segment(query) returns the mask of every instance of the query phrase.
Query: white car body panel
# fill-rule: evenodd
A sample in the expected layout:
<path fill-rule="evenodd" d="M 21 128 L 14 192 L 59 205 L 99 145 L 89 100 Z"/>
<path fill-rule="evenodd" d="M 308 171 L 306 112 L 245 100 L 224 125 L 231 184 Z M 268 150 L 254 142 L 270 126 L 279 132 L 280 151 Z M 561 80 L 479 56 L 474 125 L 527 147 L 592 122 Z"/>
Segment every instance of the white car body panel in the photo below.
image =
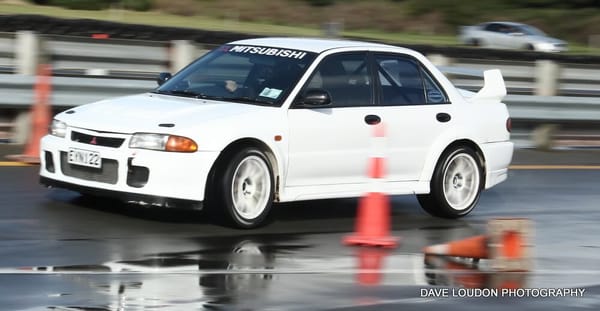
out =
<path fill-rule="evenodd" d="M 285 186 L 290 187 L 318 185 L 350 184 L 364 182 L 365 178 L 365 164 L 368 158 L 371 134 L 369 126 L 363 122 L 364 116 L 374 109 L 369 107 L 355 107 L 357 108 L 334 109 L 288 109 L 288 120 L 290 129 L 289 138 L 290 142 L 288 151 L 289 163 Z M 345 161 L 339 161 L 342 157 Z"/>
<path fill-rule="evenodd" d="M 430 192 L 430 181 L 437 162 L 446 148 L 456 140 L 467 140 L 477 145 L 483 154 L 485 162 L 486 189 L 504 180 L 512 155 L 512 146 L 505 123 L 509 116 L 505 105 L 501 103 L 503 82 L 500 72 L 486 72 L 485 86 L 479 94 L 457 90 L 447 78 L 421 54 L 411 50 L 379 44 L 315 39 L 265 38 L 238 41 L 230 44 L 282 47 L 320 53 L 279 108 L 274 107 L 162 95 L 150 93 L 105 100 L 73 109 L 74 113 L 61 113 L 55 118 L 68 124 L 67 137 L 63 138 L 49 135 L 42 139 L 40 176 L 50 179 L 96 189 L 203 202 L 209 172 L 222 151 L 234 142 L 244 139 L 260 142 L 268 151 L 278 186 L 276 200 L 280 202 L 311 199 L 357 197 L 368 191 L 371 186 L 367 173 L 367 162 L 372 153 L 371 145 L 372 129 L 363 120 L 366 114 L 381 114 L 387 129 L 387 148 L 385 152 L 388 165 L 387 176 L 380 185 L 381 190 L 389 194 L 422 194 Z M 444 90 L 451 104 L 317 109 L 290 109 L 294 99 L 319 63 L 326 56 L 344 51 L 380 51 L 407 55 L 419 61 L 431 74 Z M 54 164 L 62 163 L 58 153 L 72 147 L 101 152 L 103 158 L 116 159 L 119 164 L 119 180 L 115 185 L 63 175 L 59 166 L 54 173 L 46 169 L 45 152 L 51 152 Z M 133 133 L 161 133 L 188 137 L 198 143 L 198 152 L 182 153 L 135 149 L 130 149 L 128 145 Z M 126 139 L 120 148 L 110 148 L 80 143 L 67 139 L 73 130 L 96 136 L 116 136 Z M 137 188 L 126 184 L 128 161 L 131 165 L 149 167 L 152 172 L 146 186 Z M 452 122 L 442 123 L 436 121 L 436 114 L 441 112 L 452 115 Z M 176 125 L 171 128 L 158 125 L 171 123 Z"/>
<path fill-rule="evenodd" d="M 437 141 L 441 139 L 444 134 L 449 128 L 450 123 L 441 123 L 436 120 L 436 115 L 441 112 L 445 112 L 454 115 L 452 105 L 433 105 L 429 106 L 407 106 L 385 107 L 390 120 L 386 122 L 388 146 L 387 156 L 389 160 L 389 169 L 387 178 L 391 181 L 420 181 L 425 162 L 428 154 Z"/>

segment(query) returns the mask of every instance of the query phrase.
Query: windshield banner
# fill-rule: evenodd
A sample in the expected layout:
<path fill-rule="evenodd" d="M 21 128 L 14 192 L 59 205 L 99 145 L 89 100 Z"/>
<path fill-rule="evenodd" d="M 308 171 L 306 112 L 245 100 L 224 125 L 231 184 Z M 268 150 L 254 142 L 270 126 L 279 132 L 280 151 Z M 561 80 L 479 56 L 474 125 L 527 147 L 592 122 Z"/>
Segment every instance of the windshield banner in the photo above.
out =
<path fill-rule="evenodd" d="M 286 49 L 253 46 L 238 45 L 229 47 L 228 52 L 240 53 L 244 53 L 264 55 L 274 56 L 287 58 L 302 59 L 307 53 L 302 51 Z"/>

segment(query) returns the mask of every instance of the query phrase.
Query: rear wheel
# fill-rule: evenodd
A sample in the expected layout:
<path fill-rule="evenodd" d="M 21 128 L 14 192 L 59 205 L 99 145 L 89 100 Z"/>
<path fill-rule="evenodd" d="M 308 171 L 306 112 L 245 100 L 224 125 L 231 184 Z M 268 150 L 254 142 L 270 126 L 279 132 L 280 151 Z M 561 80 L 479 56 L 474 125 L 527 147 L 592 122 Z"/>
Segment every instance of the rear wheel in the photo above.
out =
<path fill-rule="evenodd" d="M 224 208 L 228 217 L 235 226 L 242 228 L 253 228 L 264 224 L 269 214 L 273 202 L 274 192 L 274 187 L 273 176 L 271 166 L 266 156 L 260 150 L 250 147 L 241 150 L 231 157 L 220 177 L 219 187 L 220 208 Z"/>
<path fill-rule="evenodd" d="M 436 166 L 430 186 L 430 193 L 425 195 L 418 195 L 417 198 L 423 209 L 434 216 L 446 218 L 457 218 L 466 215 L 474 208 L 478 201 L 483 185 L 483 181 L 482 166 L 477 155 L 472 149 L 465 147 L 459 147 L 445 153 L 441 160 Z"/>

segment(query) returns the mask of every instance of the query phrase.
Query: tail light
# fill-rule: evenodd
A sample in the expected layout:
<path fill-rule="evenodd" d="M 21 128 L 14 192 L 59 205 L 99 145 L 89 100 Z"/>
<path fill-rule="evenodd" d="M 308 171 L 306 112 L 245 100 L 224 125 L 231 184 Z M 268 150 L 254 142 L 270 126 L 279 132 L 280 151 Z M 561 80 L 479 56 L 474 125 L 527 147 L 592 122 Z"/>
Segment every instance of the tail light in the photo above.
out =
<path fill-rule="evenodd" d="M 508 119 L 507 117 L 506 124 L 506 128 L 509 133 L 512 131 L 512 121 L 510 117 Z"/>

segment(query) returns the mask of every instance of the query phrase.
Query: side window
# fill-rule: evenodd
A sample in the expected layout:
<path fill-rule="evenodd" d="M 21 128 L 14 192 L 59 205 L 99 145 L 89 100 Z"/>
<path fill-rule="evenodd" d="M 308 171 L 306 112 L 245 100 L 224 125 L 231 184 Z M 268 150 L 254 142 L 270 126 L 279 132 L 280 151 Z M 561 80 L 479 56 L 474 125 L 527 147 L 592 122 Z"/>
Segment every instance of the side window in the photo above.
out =
<path fill-rule="evenodd" d="M 508 34 L 512 32 L 513 27 L 509 25 L 503 24 L 497 24 L 497 29 L 494 31 L 504 34 Z"/>
<path fill-rule="evenodd" d="M 433 78 L 425 70 L 421 69 L 424 79 L 425 83 L 425 92 L 426 100 L 427 104 L 435 104 L 448 103 L 449 101 L 445 94 L 437 84 Z"/>
<path fill-rule="evenodd" d="M 394 55 L 375 55 L 375 61 L 381 90 L 379 104 L 385 106 L 413 105 L 434 104 L 447 103 L 447 98 L 435 81 L 420 65 L 416 60 L 410 58 Z"/>
<path fill-rule="evenodd" d="M 493 23 L 492 24 L 488 24 L 485 28 L 486 31 L 496 32 L 500 32 L 500 28 L 501 28 L 499 24 Z"/>
<path fill-rule="evenodd" d="M 350 107 L 367 106 L 373 104 L 373 98 L 372 83 L 367 64 L 367 55 L 364 51 L 357 53 L 344 53 L 331 55 L 323 59 L 305 86 L 300 96 L 301 96 L 307 91 L 313 89 L 321 89 L 327 91 L 331 99 L 332 107 Z"/>
<path fill-rule="evenodd" d="M 382 55 L 376 55 L 375 59 L 377 71 L 381 87 L 380 98 L 380 104 L 385 106 L 402 105 L 413 105 L 425 103 L 425 92 L 419 66 L 413 60 L 396 56 Z"/>

